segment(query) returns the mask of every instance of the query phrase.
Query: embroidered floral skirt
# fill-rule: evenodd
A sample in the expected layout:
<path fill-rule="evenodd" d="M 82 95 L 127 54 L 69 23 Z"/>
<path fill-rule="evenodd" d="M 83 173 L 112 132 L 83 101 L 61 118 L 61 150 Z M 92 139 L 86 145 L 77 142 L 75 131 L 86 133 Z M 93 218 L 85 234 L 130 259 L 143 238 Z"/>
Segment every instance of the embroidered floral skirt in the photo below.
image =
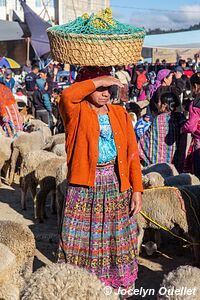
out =
<path fill-rule="evenodd" d="M 137 224 L 134 216 L 129 217 L 129 206 L 131 194 L 131 190 L 123 192 L 119 192 L 119 182 L 113 166 L 101 168 L 96 168 L 96 182 L 95 187 L 84 187 L 69 185 L 66 200 L 66 206 L 64 207 L 58 255 L 58 262 L 65 262 L 73 264 L 86 269 L 90 272 L 96 274 L 103 283 L 116 289 L 120 287 L 127 288 L 131 288 L 137 278 L 137 270 L 138 270 L 136 257 L 137 243 Z"/>

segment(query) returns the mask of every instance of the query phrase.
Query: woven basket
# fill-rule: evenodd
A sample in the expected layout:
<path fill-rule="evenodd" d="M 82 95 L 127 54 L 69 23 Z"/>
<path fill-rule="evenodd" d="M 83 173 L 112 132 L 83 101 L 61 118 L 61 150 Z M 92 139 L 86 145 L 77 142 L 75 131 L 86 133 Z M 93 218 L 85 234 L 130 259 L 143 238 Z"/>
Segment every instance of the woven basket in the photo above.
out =
<path fill-rule="evenodd" d="M 51 51 L 53 59 L 59 62 L 67 63 L 72 64 L 77 64 L 81 66 L 104 66 L 121 65 L 125 65 L 137 62 L 140 59 L 143 42 L 143 36 L 135 38 L 123 36 L 116 36 L 116 38 L 111 40 L 109 36 L 97 36 L 96 41 L 93 34 L 84 38 L 84 35 L 74 35 L 74 34 L 63 36 L 58 35 L 57 32 L 51 31 L 47 31 L 50 42 Z"/>
<path fill-rule="evenodd" d="M 72 64 L 77 64 L 81 66 L 103 66 L 124 65 L 137 62 L 140 58 L 145 33 L 144 29 L 139 28 L 129 25 L 125 25 L 112 18 L 112 13 L 110 9 L 105 9 L 96 15 L 92 14 L 87 20 L 82 16 L 71 22 L 63 25 L 51 27 L 47 30 L 53 59 L 60 62 Z"/>

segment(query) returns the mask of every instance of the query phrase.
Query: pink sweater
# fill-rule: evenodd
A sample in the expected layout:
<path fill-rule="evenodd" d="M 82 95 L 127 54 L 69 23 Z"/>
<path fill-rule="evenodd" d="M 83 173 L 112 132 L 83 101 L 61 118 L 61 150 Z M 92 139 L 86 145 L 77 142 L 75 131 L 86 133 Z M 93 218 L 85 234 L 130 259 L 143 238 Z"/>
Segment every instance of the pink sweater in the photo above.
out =
<path fill-rule="evenodd" d="M 191 133 L 194 138 L 200 139 L 200 108 L 196 107 L 193 106 L 193 101 L 190 105 L 189 110 L 189 118 L 185 123 L 182 128 L 182 132 L 187 133 Z"/>

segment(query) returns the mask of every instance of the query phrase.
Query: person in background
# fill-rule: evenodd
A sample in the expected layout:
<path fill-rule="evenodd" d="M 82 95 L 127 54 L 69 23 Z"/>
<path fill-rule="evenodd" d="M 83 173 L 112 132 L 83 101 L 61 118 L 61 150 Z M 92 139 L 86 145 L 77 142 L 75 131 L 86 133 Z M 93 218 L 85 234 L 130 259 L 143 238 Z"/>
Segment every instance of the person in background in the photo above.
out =
<path fill-rule="evenodd" d="M 25 84 L 26 90 L 27 92 L 31 92 L 33 93 L 36 89 L 36 79 L 38 78 L 39 68 L 37 65 L 33 65 L 30 73 L 27 74 L 25 78 Z"/>
<path fill-rule="evenodd" d="M 146 114 L 142 116 L 137 122 L 135 126 L 135 131 L 137 139 L 138 140 L 140 139 L 149 128 L 151 126 L 150 117 L 148 114 Z"/>
<path fill-rule="evenodd" d="M 4 65 L 2 66 L 0 66 L 0 77 L 1 79 L 4 75 L 6 70 L 6 66 Z"/>
<path fill-rule="evenodd" d="M 17 105 L 14 97 L 11 91 L 7 86 L 2 83 L 0 83 L 0 124 L 3 129 L 5 133 L 5 136 L 10 137 L 16 137 L 18 133 L 19 132 L 23 130 L 23 121 L 19 113 Z"/>
<path fill-rule="evenodd" d="M 172 94 L 176 97 L 180 99 L 181 95 L 182 94 L 184 89 L 185 83 L 182 79 L 182 73 L 180 72 L 175 72 L 168 69 L 163 69 L 158 72 L 157 77 L 157 78 L 154 85 L 150 85 L 149 89 L 150 91 L 151 98 L 150 100 L 150 104 L 147 109 L 147 113 L 151 116 L 151 121 L 153 121 L 153 118 L 159 113 L 158 110 L 158 101 L 160 101 L 160 95 L 165 93 Z"/>
<path fill-rule="evenodd" d="M 180 59 L 178 63 L 178 67 L 179 66 L 184 70 L 186 67 L 186 60 L 182 59 Z"/>
<path fill-rule="evenodd" d="M 187 155 L 184 166 L 184 172 L 188 172 L 194 174 L 200 179 L 200 73 L 195 73 L 190 79 L 191 82 L 194 99 L 195 100 L 191 102 L 189 109 L 189 117 L 188 119 L 182 127 L 182 129 L 181 129 L 183 133 L 191 133 L 192 137 L 192 141 L 189 149 Z"/>
<path fill-rule="evenodd" d="M 25 77 L 25 85 L 28 98 L 28 103 L 29 113 L 32 113 L 33 116 L 35 116 L 34 108 L 33 103 L 33 95 L 36 89 L 36 80 L 38 77 L 39 67 L 37 65 L 33 65 L 30 73 L 28 73 Z"/>
<path fill-rule="evenodd" d="M 14 92 L 15 82 L 14 78 L 12 76 L 12 70 L 10 69 L 6 69 L 4 73 L 4 76 L 0 78 L 0 82 L 4 83 L 12 92 L 12 93 Z"/>
<path fill-rule="evenodd" d="M 132 121 L 133 128 L 134 128 L 136 123 L 137 123 L 137 121 L 141 116 L 142 109 L 140 107 L 137 103 L 133 102 L 128 102 L 130 103 L 126 103 L 126 109 L 130 116 Z"/>
<path fill-rule="evenodd" d="M 123 101 L 124 102 L 128 102 L 129 98 L 129 87 L 131 79 L 130 74 L 125 70 L 125 66 L 118 66 L 114 69 L 116 69 L 115 77 L 118 78 L 123 85 L 123 87 L 119 88 L 119 97 L 118 95 L 119 100 Z"/>
<path fill-rule="evenodd" d="M 132 94 L 131 98 L 134 98 L 134 94 L 136 97 L 140 97 L 140 100 L 143 100 L 144 95 L 143 90 L 143 86 L 147 83 L 147 79 L 146 74 L 147 76 L 147 72 L 145 69 L 143 64 L 142 63 L 134 67 L 132 74 L 131 83 L 131 84 L 133 88 L 131 94 Z"/>
<path fill-rule="evenodd" d="M 162 91 L 156 93 L 156 99 L 155 103 L 157 107 L 157 114 L 153 120 L 151 125 L 149 128 L 138 141 L 139 151 L 140 156 L 142 165 L 145 167 L 151 164 L 162 163 L 170 163 L 174 164 L 178 171 L 182 173 L 185 156 L 186 144 L 186 135 L 180 135 L 180 129 L 185 120 L 184 114 L 175 111 L 180 104 L 180 98 L 174 93 Z"/>
<path fill-rule="evenodd" d="M 31 62 L 30 60 L 27 60 L 25 65 L 23 66 L 22 71 L 28 73 L 30 73 L 32 71 Z"/>
<path fill-rule="evenodd" d="M 35 110 L 35 114 L 36 118 L 41 120 L 49 126 L 50 129 L 52 126 L 52 109 L 51 105 L 50 96 L 48 93 L 47 73 L 48 72 L 44 69 L 43 69 L 39 71 L 40 77 L 41 78 L 36 79 L 36 85 L 38 89 L 38 90 L 34 92 L 33 99 L 34 106 Z"/>
<path fill-rule="evenodd" d="M 62 90 L 57 88 L 54 88 L 52 94 L 51 100 L 52 106 L 52 111 L 54 122 L 54 132 L 55 134 L 60 133 L 64 133 L 64 127 L 63 122 L 61 116 L 59 112 L 58 106 L 60 101 L 60 97 Z"/>

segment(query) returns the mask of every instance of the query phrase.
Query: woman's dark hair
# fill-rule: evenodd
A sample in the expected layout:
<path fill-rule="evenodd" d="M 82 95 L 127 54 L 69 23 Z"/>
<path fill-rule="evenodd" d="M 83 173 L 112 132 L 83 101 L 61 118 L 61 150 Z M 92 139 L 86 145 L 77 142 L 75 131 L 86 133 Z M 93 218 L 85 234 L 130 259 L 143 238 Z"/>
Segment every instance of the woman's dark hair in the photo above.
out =
<path fill-rule="evenodd" d="M 55 88 L 53 89 L 53 93 L 55 93 L 59 95 L 60 93 L 61 95 L 62 89 L 56 88 Z"/>
<path fill-rule="evenodd" d="M 161 94 L 160 97 L 161 104 L 166 104 L 167 106 L 167 110 L 170 111 L 174 111 L 176 107 L 178 107 L 180 105 L 180 101 L 177 95 L 173 93 L 169 92 L 168 92 Z"/>
<path fill-rule="evenodd" d="M 198 74 L 196 73 L 192 75 L 190 79 L 191 85 L 194 86 L 195 84 L 200 85 L 200 76 L 196 75 Z"/>
<path fill-rule="evenodd" d="M 134 102 L 130 102 L 132 103 L 127 103 L 126 105 L 126 109 L 128 113 L 132 112 L 136 114 L 138 120 L 141 116 L 141 112 L 142 110 L 138 104 Z"/>
<path fill-rule="evenodd" d="M 167 106 L 167 110 L 170 111 L 174 111 L 174 109 L 180 105 L 180 100 L 178 96 L 175 93 L 171 92 L 163 92 L 162 89 L 158 89 L 154 94 L 150 101 L 150 110 L 155 113 L 159 113 L 158 108 L 159 101 L 162 104 L 166 104 Z"/>

